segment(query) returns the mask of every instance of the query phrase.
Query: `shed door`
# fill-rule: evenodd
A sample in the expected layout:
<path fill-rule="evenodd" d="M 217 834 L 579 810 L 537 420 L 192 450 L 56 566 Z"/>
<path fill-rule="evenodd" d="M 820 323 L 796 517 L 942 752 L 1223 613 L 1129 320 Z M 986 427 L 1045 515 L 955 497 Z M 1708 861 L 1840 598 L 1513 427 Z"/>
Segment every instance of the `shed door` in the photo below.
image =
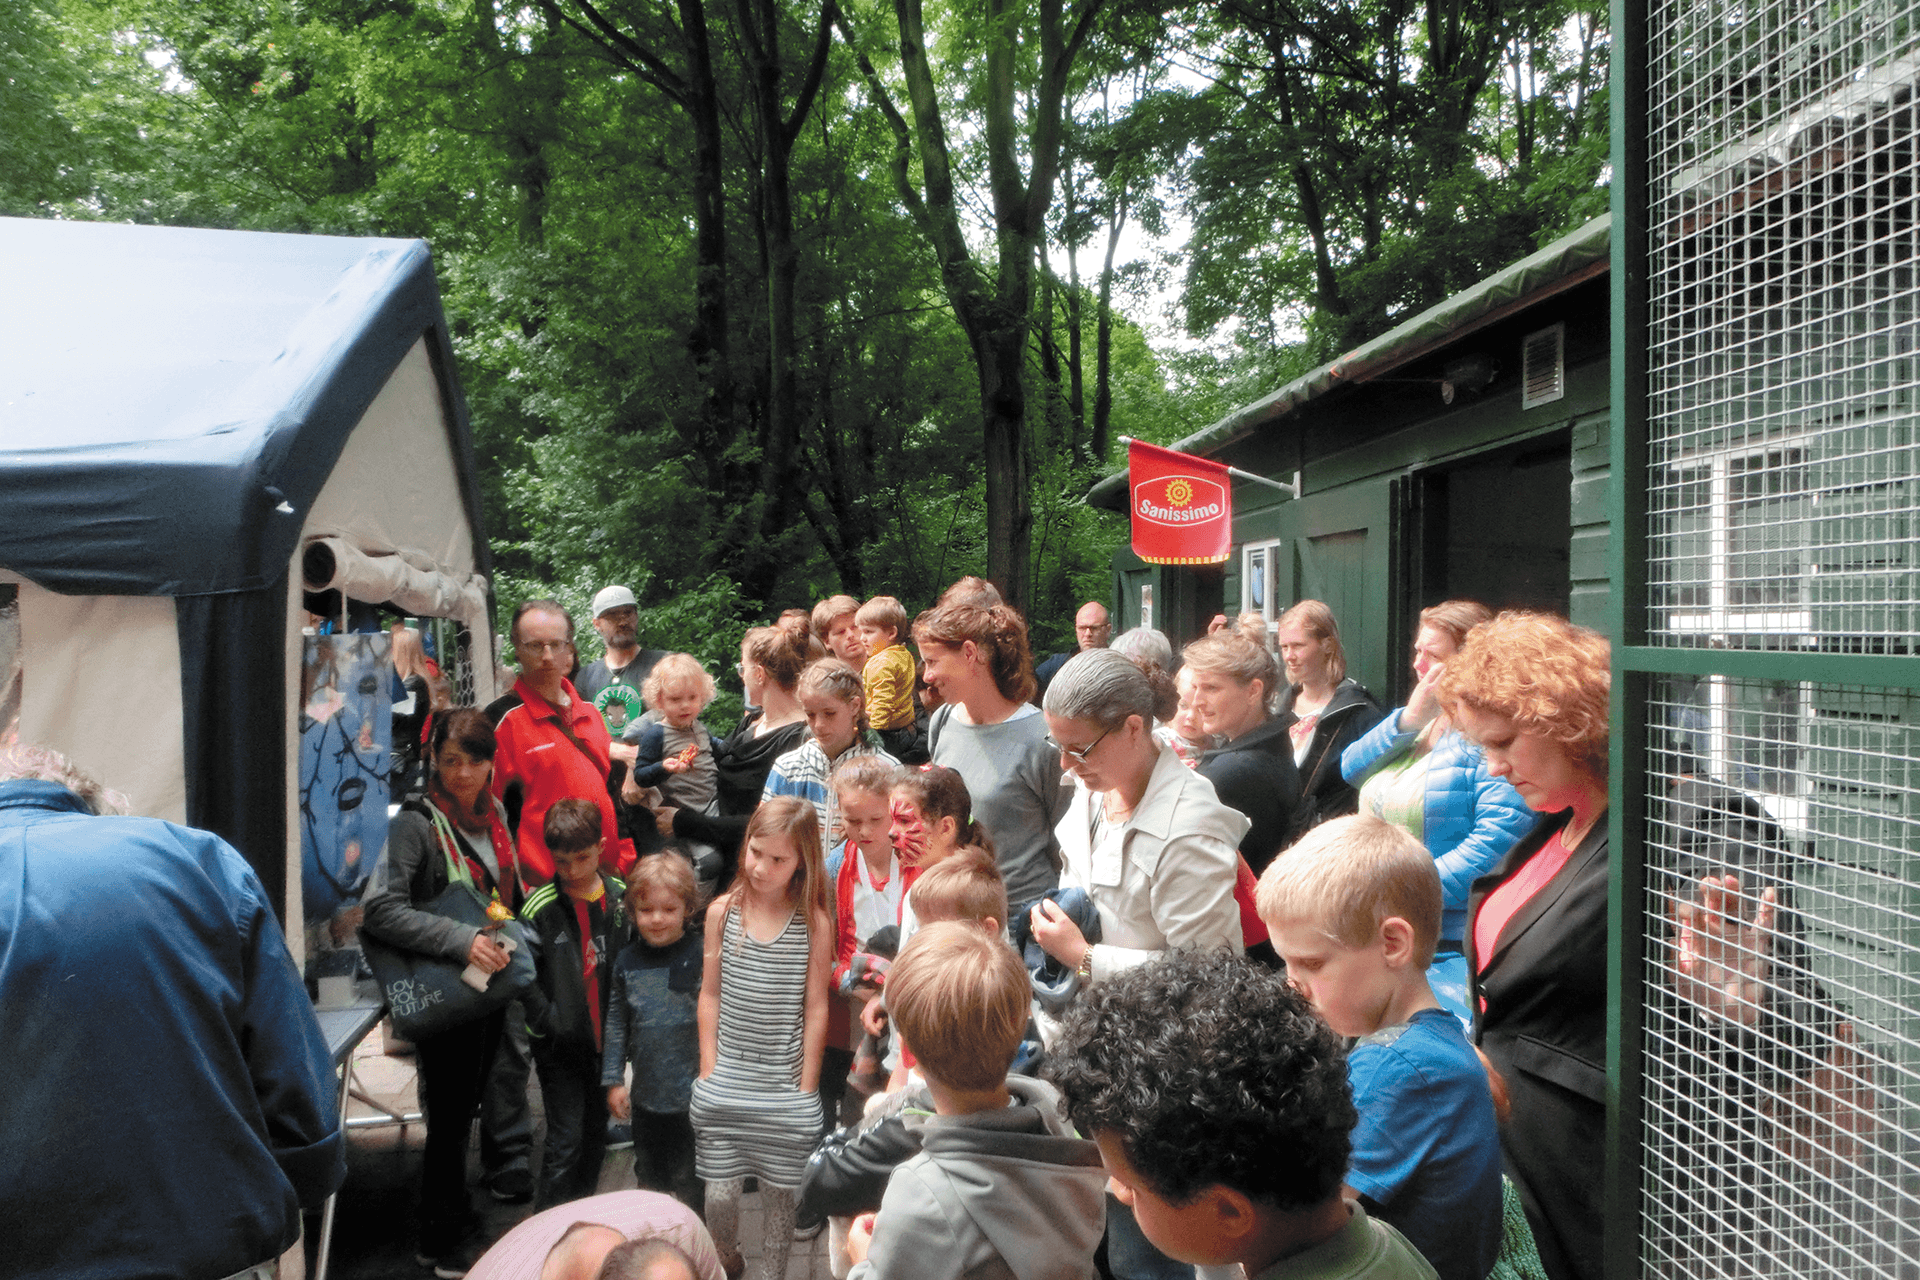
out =
<path fill-rule="evenodd" d="M 1388 671 L 1390 490 L 1386 482 L 1369 482 L 1303 498 L 1280 507 L 1280 545 L 1288 554 L 1279 555 L 1277 592 L 1286 604 L 1309 598 L 1326 602 L 1338 623 L 1350 674 L 1372 690 L 1384 689 Z"/>

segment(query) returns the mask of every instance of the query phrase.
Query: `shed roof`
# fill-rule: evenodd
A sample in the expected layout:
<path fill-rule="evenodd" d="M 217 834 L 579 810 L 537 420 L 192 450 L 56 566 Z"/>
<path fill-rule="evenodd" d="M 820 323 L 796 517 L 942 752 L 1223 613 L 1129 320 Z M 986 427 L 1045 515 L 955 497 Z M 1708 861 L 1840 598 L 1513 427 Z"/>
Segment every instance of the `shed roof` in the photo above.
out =
<path fill-rule="evenodd" d="M 192 595 L 259 589 L 285 575 L 309 509 L 362 415 L 410 349 L 427 336 L 481 573 L 490 573 L 465 422 L 428 246 L 423 241 L 280 234 L 28 219 L 0 219 L 0 270 L 9 302 L 0 317 L 0 565 L 53 590 L 75 594 Z"/>
<path fill-rule="evenodd" d="M 1394 370 L 1477 328 L 1608 268 L 1610 248 L 1610 215 L 1602 215 L 1527 257 L 1417 315 L 1358 348 L 1291 381 L 1269 395 L 1233 411 L 1207 427 L 1170 445 L 1174 450 L 1206 456 L 1226 448 L 1339 386 L 1360 384 Z M 1118 511 L 1125 505 L 1126 473 L 1125 469 L 1101 479 L 1089 492 L 1086 500 L 1093 505 Z"/>

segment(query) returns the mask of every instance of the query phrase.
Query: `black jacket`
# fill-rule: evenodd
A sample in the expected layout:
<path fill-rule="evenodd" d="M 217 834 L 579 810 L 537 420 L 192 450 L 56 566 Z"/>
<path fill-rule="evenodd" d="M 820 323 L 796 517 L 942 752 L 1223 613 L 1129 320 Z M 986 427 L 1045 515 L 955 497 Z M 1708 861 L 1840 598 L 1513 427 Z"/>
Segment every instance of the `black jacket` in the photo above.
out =
<path fill-rule="evenodd" d="M 1341 759 L 1345 749 L 1383 719 L 1384 711 L 1365 688 L 1350 677 L 1343 679 L 1320 714 L 1305 759 L 1298 766 L 1301 793 L 1285 843 L 1289 845 L 1324 820 L 1358 811 L 1358 793 L 1342 776 Z M 1300 718 L 1291 710 L 1300 688 L 1292 685 L 1283 692 L 1276 718 L 1289 730 Z"/>
<path fill-rule="evenodd" d="M 774 762 L 782 755 L 798 747 L 807 734 L 805 722 L 796 722 L 756 738 L 752 733 L 761 713 L 756 707 L 745 716 L 732 735 L 713 743 L 719 816 L 700 814 L 683 808 L 675 810 L 674 835 L 707 843 L 720 851 L 727 865 L 719 880 L 723 885 L 730 877 L 749 818 L 757 805 Z"/>
<path fill-rule="evenodd" d="M 1605 1162 L 1609 837 L 1604 813 L 1561 870 L 1518 911 L 1499 934 L 1490 963 L 1480 972 L 1469 945 L 1476 1041 L 1506 1081 L 1513 1111 L 1501 1134 L 1508 1172 L 1521 1196 L 1543 1262 L 1551 1280 L 1600 1280 L 1602 1259 L 1601 1186 Z M 1570 812 L 1551 816 L 1518 843 L 1493 871 L 1475 881 L 1469 899 L 1469 940 L 1486 896 L 1513 875 L 1569 821 Z"/>
<path fill-rule="evenodd" d="M 887 1117 L 866 1129 L 840 1128 L 824 1138 L 809 1160 L 801 1181 L 798 1206 L 803 1215 L 853 1216 L 879 1210 L 892 1170 L 921 1152 L 925 1112 L 931 1111 L 931 1100 L 923 1097 L 916 1101 L 921 1113 L 905 1112 Z"/>
<path fill-rule="evenodd" d="M 1220 802 L 1246 816 L 1251 824 L 1239 847 L 1256 876 L 1286 844 L 1299 794 L 1299 778 L 1285 721 L 1273 716 L 1222 747 L 1203 753 L 1196 769 L 1213 784 Z"/>
<path fill-rule="evenodd" d="M 560 1059 L 592 1072 L 597 1082 L 601 1067 L 601 1047 L 596 1040 L 586 1002 L 585 975 L 573 903 L 556 880 L 532 892 L 521 914 L 536 950 L 537 980 L 522 998 L 535 1054 L 552 1060 Z M 624 885 L 619 879 L 601 872 L 605 892 L 605 949 L 598 961 L 598 1000 L 602 1026 L 607 1013 L 614 963 L 631 930 L 623 903 Z"/>

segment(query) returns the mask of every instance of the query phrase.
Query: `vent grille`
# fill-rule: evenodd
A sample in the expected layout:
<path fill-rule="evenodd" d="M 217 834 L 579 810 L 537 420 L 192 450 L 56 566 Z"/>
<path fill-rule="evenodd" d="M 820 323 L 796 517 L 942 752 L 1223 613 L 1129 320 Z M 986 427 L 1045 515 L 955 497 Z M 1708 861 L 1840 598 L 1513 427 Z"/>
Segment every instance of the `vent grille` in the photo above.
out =
<path fill-rule="evenodd" d="M 1523 348 L 1523 410 L 1560 400 L 1565 397 L 1564 356 L 1564 322 L 1526 335 Z"/>

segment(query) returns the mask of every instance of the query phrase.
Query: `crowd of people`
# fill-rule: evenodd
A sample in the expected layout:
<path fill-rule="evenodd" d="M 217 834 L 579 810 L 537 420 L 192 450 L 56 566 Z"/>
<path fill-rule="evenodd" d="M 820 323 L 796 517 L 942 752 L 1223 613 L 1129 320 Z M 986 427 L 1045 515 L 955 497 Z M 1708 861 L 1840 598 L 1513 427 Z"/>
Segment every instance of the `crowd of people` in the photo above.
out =
<path fill-rule="evenodd" d="M 536 961 L 514 1001 L 418 1041 L 428 1136 L 419 1197 L 418 1260 L 444 1278 L 488 1269 L 466 1176 L 471 1123 L 479 1114 L 488 1192 L 534 1202 L 554 1274 L 637 1276 L 658 1265 L 741 1276 L 740 1206 L 750 1178 L 761 1196 L 764 1280 L 784 1278 L 791 1241 L 828 1227 L 839 1280 L 963 1277 L 1596 1277 L 1600 1271 L 1607 992 L 1609 663 L 1606 640 L 1560 618 L 1446 601 L 1419 616 L 1410 698 L 1387 712 L 1347 672 L 1334 613 L 1318 601 L 1217 624 L 1179 653 L 1150 629 L 1113 637 L 1101 604 L 1079 610 L 1074 651 L 1034 664 L 1025 619 L 981 579 L 963 579 L 912 620 L 896 599 L 835 596 L 745 633 L 737 673 L 748 708 L 724 736 L 702 722 L 717 681 L 692 655 L 640 649 L 633 593 L 609 586 L 592 605 L 606 656 L 581 668 L 573 616 L 554 600 L 527 600 L 513 614 L 514 690 L 488 708 L 436 709 L 425 728 L 419 790 L 403 802 L 365 896 L 363 932 L 389 946 L 502 975 L 520 938 Z M 1747 964 L 1778 903 L 1714 878 L 1672 941 L 1674 966 L 1726 1034 L 1766 1034 L 1765 990 Z M 702 1236 L 648 1251 L 591 1217 L 608 1141 L 633 1143 L 635 1180 L 706 1223 Z M 52 784 L 0 784 L 0 830 L 89 809 Z M 337 1184 L 338 1147 L 319 1134 L 314 1152 L 276 1156 L 293 1180 Z M 525 1179 L 527 1075 L 537 1074 L 547 1123 L 537 1187 Z M 456 882 L 500 906 L 487 925 L 462 924 L 437 908 Z M 290 1242 L 272 1225 L 257 1231 L 257 1254 Z M 311 1044 L 288 1048 L 313 1075 Z"/>

